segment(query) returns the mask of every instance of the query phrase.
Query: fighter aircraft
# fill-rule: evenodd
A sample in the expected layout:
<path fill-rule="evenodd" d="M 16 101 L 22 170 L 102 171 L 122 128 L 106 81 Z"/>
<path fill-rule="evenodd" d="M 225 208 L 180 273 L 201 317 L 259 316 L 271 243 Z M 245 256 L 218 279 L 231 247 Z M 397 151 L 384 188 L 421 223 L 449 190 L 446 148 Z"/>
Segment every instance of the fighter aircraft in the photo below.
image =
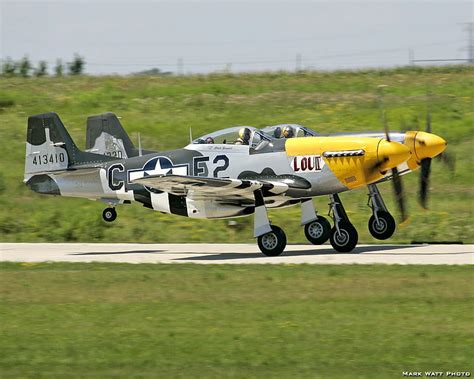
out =
<path fill-rule="evenodd" d="M 141 146 L 136 149 L 114 113 L 109 112 L 99 115 L 89 117 L 87 121 L 87 149 L 96 153 L 111 156 L 130 157 L 142 154 Z M 394 219 L 388 211 L 375 183 L 368 185 L 369 197 L 368 205 L 373 211 L 368 223 L 368 228 L 373 237 L 381 240 L 390 238 L 395 231 L 396 223 Z M 323 136 L 313 130 L 298 124 L 281 124 L 264 127 L 262 131 L 276 138 L 289 138 L 315 136 Z M 305 225 L 305 234 L 308 240 L 314 244 L 322 244 L 329 239 L 331 226 L 328 221 L 319 214 L 316 220 Z M 402 223 L 407 219 L 401 181 L 396 177 L 413 171 L 407 164 L 397 165 L 395 178 L 392 171 L 388 172 L 380 182 L 393 178 L 394 189 L 400 210 Z M 383 120 L 385 131 L 345 133 L 332 134 L 335 136 L 350 136 L 384 138 L 389 138 L 401 143 L 405 143 L 405 132 L 389 132 L 384 112 Z M 420 159 L 421 168 L 419 201 L 422 206 L 427 209 L 428 184 L 430 173 L 431 158 Z M 455 159 L 444 152 L 438 156 L 449 166 L 450 170 L 454 172 Z M 428 101 L 425 132 L 431 133 L 431 115 Z M 407 138 L 409 142 L 410 135 L 409 133 Z M 415 170 L 417 165 L 412 165 Z"/>
<path fill-rule="evenodd" d="M 267 208 L 278 208 L 301 204 L 301 224 L 309 241 L 315 244 L 325 243 L 328 239 L 337 252 L 351 252 L 358 243 L 358 233 L 348 218 L 338 193 L 368 185 L 372 214 L 368 229 L 378 239 L 390 238 L 395 229 L 395 221 L 388 211 L 376 186 L 380 181 L 392 179 L 404 217 L 400 175 L 416 169 L 444 151 L 447 144 L 442 138 L 428 132 L 416 131 L 401 133 L 376 133 L 372 135 L 338 135 L 320 136 L 306 128 L 293 128 L 293 136 L 277 135 L 279 125 L 265 131 L 249 126 L 240 126 L 217 131 L 198 138 L 182 149 L 160 152 L 136 149 L 115 116 L 111 113 L 88 118 L 87 151 L 79 150 L 56 113 L 46 113 L 29 117 L 28 122 L 24 181 L 29 188 L 39 193 L 100 200 L 109 205 L 103 212 L 104 221 L 114 221 L 117 215 L 115 209 L 116 205 L 136 201 L 155 211 L 195 218 L 231 218 L 254 214 L 254 236 L 262 253 L 268 256 L 279 256 L 286 247 L 286 235 L 282 229 L 269 223 Z M 328 195 L 334 226 L 316 212 L 311 201 L 314 196 Z"/>

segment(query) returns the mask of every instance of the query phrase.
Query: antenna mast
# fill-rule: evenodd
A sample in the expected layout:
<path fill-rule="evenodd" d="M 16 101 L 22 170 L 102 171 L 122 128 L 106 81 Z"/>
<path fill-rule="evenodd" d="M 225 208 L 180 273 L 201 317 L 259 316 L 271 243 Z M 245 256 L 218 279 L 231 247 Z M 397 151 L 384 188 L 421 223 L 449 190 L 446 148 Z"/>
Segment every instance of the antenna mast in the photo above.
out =
<path fill-rule="evenodd" d="M 139 156 L 142 156 L 142 152 L 141 139 L 140 132 L 137 132 L 138 144 Z"/>

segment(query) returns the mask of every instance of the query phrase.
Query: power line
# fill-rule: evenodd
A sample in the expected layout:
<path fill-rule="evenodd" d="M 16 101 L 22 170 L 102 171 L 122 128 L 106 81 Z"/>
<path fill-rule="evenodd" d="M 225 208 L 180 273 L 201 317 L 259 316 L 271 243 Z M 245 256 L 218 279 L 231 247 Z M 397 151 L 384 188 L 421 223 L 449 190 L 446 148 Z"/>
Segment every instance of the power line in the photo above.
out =
<path fill-rule="evenodd" d="M 469 23 L 461 24 L 466 26 L 462 28 L 468 32 L 468 43 L 467 47 L 468 53 L 468 59 L 456 58 L 452 58 L 430 59 L 413 59 L 412 62 L 447 62 L 466 61 L 471 64 L 474 64 L 474 22 Z"/>
<path fill-rule="evenodd" d="M 459 44 L 459 40 L 451 40 L 447 41 L 439 41 L 413 46 L 409 49 L 404 47 L 385 49 L 376 49 L 354 52 L 312 56 L 305 56 L 305 66 L 310 67 L 324 60 L 343 58 L 364 57 L 373 57 L 392 53 L 409 52 L 409 60 L 410 64 L 417 62 L 431 62 L 466 61 L 466 59 L 414 59 L 414 47 L 419 48 L 427 46 L 437 46 L 455 42 Z M 296 71 L 303 69 L 302 64 L 302 54 L 298 53 L 295 58 L 279 59 L 252 59 L 237 61 L 228 59 L 224 61 L 194 61 L 187 58 L 186 61 L 188 67 L 226 67 L 228 71 L 232 65 L 250 65 L 275 64 L 284 63 L 288 64 L 293 63 Z M 98 62 L 94 61 L 90 62 L 86 61 L 86 65 L 94 67 L 106 67 L 153 68 L 159 67 L 164 68 L 175 68 L 178 75 L 184 74 L 184 60 L 182 56 L 173 62 L 156 60 L 148 62 L 136 62 L 132 63 L 128 62 Z M 474 61 L 474 48 L 472 45 L 474 37 L 474 29 L 471 22 L 469 25 L 469 61 Z M 54 65 L 55 61 L 48 61 L 46 62 Z M 32 61 L 33 64 L 41 61 L 37 61 Z"/>
<path fill-rule="evenodd" d="M 317 54 L 312 57 L 305 54 L 305 61 L 311 61 L 315 60 L 361 56 L 370 56 L 395 52 L 404 52 L 410 49 L 420 49 L 424 47 L 446 45 L 456 43 L 460 43 L 460 39 L 452 40 L 439 41 L 414 45 L 406 47 L 402 47 L 385 49 L 375 49 L 344 53 L 339 53 L 319 55 Z M 147 67 L 153 65 L 159 65 L 171 67 L 176 67 L 176 57 L 167 57 L 166 60 L 160 61 L 163 57 L 150 56 L 146 57 L 121 57 L 108 57 L 108 61 L 102 62 L 93 61 L 86 64 L 96 66 L 102 65 L 105 66 L 140 66 Z M 246 64 L 281 63 L 294 62 L 294 59 L 287 59 L 271 58 L 263 59 L 260 57 L 248 57 L 243 61 L 235 61 L 232 59 L 226 59 L 225 61 L 211 62 L 203 61 L 199 58 L 186 57 L 186 61 L 187 65 L 209 65 L 211 66 L 227 64 L 231 61 L 236 64 Z M 119 62 L 122 60 L 130 60 L 134 60 L 130 62 Z M 55 61 L 46 61 L 54 65 Z M 39 60 L 32 62 L 39 62 Z"/>
<path fill-rule="evenodd" d="M 381 49 L 377 49 L 348 53 L 342 53 L 316 56 L 312 58 L 305 59 L 306 64 L 313 64 L 320 60 L 339 58 L 363 56 L 371 56 L 390 53 L 400 52 L 404 52 L 408 49 L 404 47 L 403 48 Z M 87 62 L 88 65 L 95 66 L 105 66 L 128 67 L 148 67 L 152 66 L 173 67 L 176 65 L 175 63 L 163 62 L 154 61 L 156 62 L 144 63 L 121 63 Z M 292 59 L 264 59 L 258 60 L 232 61 L 232 64 L 241 65 L 269 64 L 278 63 L 290 63 L 295 61 Z M 193 62 L 192 60 L 188 61 L 188 65 L 197 66 L 206 66 L 210 67 L 227 65 L 230 60 L 216 62 L 216 61 Z M 415 47 L 432 46 L 446 44 L 446 40 L 445 42 L 440 42 L 418 45 Z M 298 61 L 302 59 L 300 54 L 298 54 L 296 60 L 296 65 L 298 65 Z M 456 40 L 450 42 L 460 42 Z"/>
<path fill-rule="evenodd" d="M 442 62 L 459 61 L 467 61 L 467 59 L 459 58 L 454 58 L 452 59 L 416 59 L 412 61 L 415 62 Z"/>

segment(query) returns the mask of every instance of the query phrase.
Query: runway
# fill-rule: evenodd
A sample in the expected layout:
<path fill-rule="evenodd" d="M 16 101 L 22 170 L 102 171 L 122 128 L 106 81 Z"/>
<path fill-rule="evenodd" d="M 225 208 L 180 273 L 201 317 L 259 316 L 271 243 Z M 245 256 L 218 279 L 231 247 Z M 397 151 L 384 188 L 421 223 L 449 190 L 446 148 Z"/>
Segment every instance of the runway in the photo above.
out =
<path fill-rule="evenodd" d="M 346 254 L 336 253 L 330 245 L 315 246 L 311 245 L 288 245 L 285 252 L 281 256 L 275 257 L 266 257 L 262 255 L 255 244 L 142 244 L 62 243 L 0 243 L 0 261 L 25 262 L 111 262 L 134 263 L 185 263 L 208 264 L 364 264 L 397 264 L 458 265 L 474 263 L 474 245 L 360 245 L 352 253 Z"/>

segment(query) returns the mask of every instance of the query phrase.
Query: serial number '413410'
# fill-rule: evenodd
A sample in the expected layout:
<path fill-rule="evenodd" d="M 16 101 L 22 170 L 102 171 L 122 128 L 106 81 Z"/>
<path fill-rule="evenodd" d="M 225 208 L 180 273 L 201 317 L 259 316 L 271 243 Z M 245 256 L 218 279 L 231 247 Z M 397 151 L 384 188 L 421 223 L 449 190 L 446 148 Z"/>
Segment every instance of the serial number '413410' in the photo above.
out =
<path fill-rule="evenodd" d="M 44 165 L 61 163 L 65 162 L 65 154 L 61 152 L 62 153 L 46 154 L 38 154 L 33 157 L 33 159 L 32 163 L 35 165 Z"/>

